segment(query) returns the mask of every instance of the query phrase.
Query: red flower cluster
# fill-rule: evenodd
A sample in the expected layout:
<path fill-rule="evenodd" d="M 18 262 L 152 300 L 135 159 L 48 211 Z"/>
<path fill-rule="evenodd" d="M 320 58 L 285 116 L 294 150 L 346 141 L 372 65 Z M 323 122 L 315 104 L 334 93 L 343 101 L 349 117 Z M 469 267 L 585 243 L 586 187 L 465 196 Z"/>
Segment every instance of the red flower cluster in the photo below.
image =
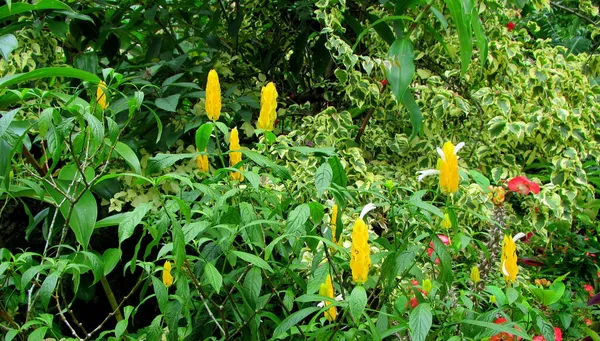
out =
<path fill-rule="evenodd" d="M 589 284 L 584 284 L 583 286 L 584 290 L 588 292 L 590 297 L 593 297 L 594 295 L 594 288 Z"/>
<path fill-rule="evenodd" d="M 416 308 L 418 305 L 419 304 L 417 299 L 416 296 L 413 295 L 406 304 L 406 307 L 410 306 L 409 305 L 413 308 Z M 418 290 L 424 294 L 424 292 L 419 288 L 418 287 L 419 284 L 417 280 L 413 279 L 412 281 L 411 279 L 411 283 L 414 287 L 418 288 Z"/>
<path fill-rule="evenodd" d="M 489 341 L 514 341 L 515 339 L 513 335 L 509 333 L 505 332 L 501 332 L 489 338 Z M 503 324 L 507 322 L 506 318 L 502 317 L 498 318 L 493 322 L 496 324 Z M 520 337 L 518 337 L 518 341 L 519 340 L 523 339 Z M 519 329 L 518 327 L 515 328 Z"/>
<path fill-rule="evenodd" d="M 506 25 L 509 32 L 513 30 L 514 29 L 516 25 L 512 22 L 508 22 L 507 25 Z"/>
<path fill-rule="evenodd" d="M 562 341 L 562 332 L 558 327 L 554 327 L 554 335 L 555 341 Z M 534 336 L 532 340 L 533 341 L 546 341 L 546 339 L 542 336 Z"/>
<path fill-rule="evenodd" d="M 448 245 L 450 244 L 450 240 L 448 236 L 440 234 L 437 235 L 444 244 L 444 245 Z M 434 252 L 434 245 L 433 241 L 428 245 L 430 246 L 427 250 L 428 257 L 431 257 Z M 439 264 L 441 259 L 437 258 L 434 261 L 435 264 Z"/>
<path fill-rule="evenodd" d="M 513 192 L 517 192 L 524 195 L 528 195 L 531 191 L 532 192 L 537 195 L 540 191 L 540 188 L 538 184 L 530 180 L 524 176 L 519 176 L 509 180 L 508 185 L 509 190 Z"/>

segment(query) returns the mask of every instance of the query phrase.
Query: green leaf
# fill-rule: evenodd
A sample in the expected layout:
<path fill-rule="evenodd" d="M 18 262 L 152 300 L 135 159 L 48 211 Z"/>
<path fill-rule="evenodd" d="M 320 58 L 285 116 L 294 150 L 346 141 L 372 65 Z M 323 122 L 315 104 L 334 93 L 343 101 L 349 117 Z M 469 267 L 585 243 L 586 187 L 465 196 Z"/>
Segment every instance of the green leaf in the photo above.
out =
<path fill-rule="evenodd" d="M 56 287 L 60 274 L 59 272 L 55 271 L 46 277 L 40 289 L 39 293 L 42 305 L 47 309 L 52 294 Z"/>
<path fill-rule="evenodd" d="M 185 154 L 158 154 L 148 160 L 146 171 L 146 175 L 160 172 L 166 168 L 183 159 L 195 158 L 198 155 L 194 153 L 187 153 Z"/>
<path fill-rule="evenodd" d="M 72 10 L 69 6 L 62 2 L 57 0 L 41 0 L 35 4 L 23 3 L 17 3 L 11 4 L 10 1 L 7 5 L 0 7 L 0 20 L 5 18 L 9 16 L 13 16 L 24 12 L 36 10 L 45 10 L 50 9 L 72 11 Z"/>
<path fill-rule="evenodd" d="M 478 15 L 477 8 L 479 6 L 474 6 L 473 11 L 471 16 L 472 22 L 473 31 L 475 36 L 476 42 L 479 52 L 480 64 L 483 69 L 487 60 L 488 52 L 488 40 L 485 34 L 485 31 Z"/>
<path fill-rule="evenodd" d="M 331 183 L 333 176 L 333 172 L 331 167 L 329 163 L 325 162 L 318 168 L 315 174 L 315 184 L 317 191 L 319 197 L 328 189 Z"/>
<path fill-rule="evenodd" d="M 488 186 L 490 186 L 490 182 L 489 179 L 479 172 L 475 170 L 469 170 L 469 173 L 475 182 L 481 187 L 484 192 L 488 192 Z"/>
<path fill-rule="evenodd" d="M 430 305 L 427 303 L 420 303 L 415 309 L 411 311 L 409 318 L 410 337 L 412 341 L 424 341 L 428 334 L 432 324 L 432 314 Z"/>
<path fill-rule="evenodd" d="M 159 98 L 155 100 L 155 103 L 157 107 L 166 111 L 172 112 L 176 112 L 177 107 L 180 94 L 174 94 L 176 95 L 172 95 L 165 98 Z"/>
<path fill-rule="evenodd" d="M 218 295 L 222 286 L 222 276 L 212 263 L 208 262 L 205 263 L 204 271 L 204 275 L 206 279 L 206 282 L 210 284 L 216 292 Z"/>
<path fill-rule="evenodd" d="M 420 108 L 416 102 L 412 93 L 408 89 L 404 94 L 403 102 L 408 111 L 410 115 L 410 120 L 412 129 L 411 134 L 409 139 L 411 140 L 418 136 L 422 129 L 422 124 L 423 120 L 422 115 Z"/>
<path fill-rule="evenodd" d="M 119 245 L 125 240 L 132 236 L 136 226 L 141 223 L 142 220 L 148 212 L 153 206 L 151 203 L 143 203 L 138 205 L 134 210 L 126 214 L 125 218 L 120 222 L 118 231 L 119 241 Z"/>
<path fill-rule="evenodd" d="M 37 328 L 28 336 L 27 341 L 42 341 L 47 333 L 48 327 L 43 326 L 45 327 L 39 327 Z"/>
<path fill-rule="evenodd" d="M 494 296 L 496 297 L 496 302 L 499 307 L 501 307 L 507 304 L 507 301 L 505 293 L 499 287 L 493 286 L 488 285 L 487 287 L 486 285 L 486 291 L 490 293 Z"/>
<path fill-rule="evenodd" d="M 174 252 L 176 268 L 181 268 L 184 264 L 186 258 L 185 243 L 185 236 L 183 232 L 182 228 L 179 223 L 176 222 L 172 227 L 173 248 Z"/>
<path fill-rule="evenodd" d="M 0 52 L 5 60 L 7 61 L 9 60 L 9 56 L 12 51 L 18 47 L 18 42 L 16 38 L 13 34 L 7 34 L 0 36 Z"/>
<path fill-rule="evenodd" d="M 310 206 L 307 204 L 301 204 L 294 209 L 289 215 L 287 221 L 287 228 L 286 233 L 294 235 L 303 235 L 306 233 L 305 228 L 305 224 L 308 220 L 310 216 Z"/>
<path fill-rule="evenodd" d="M 403 101 L 405 93 L 411 84 L 415 70 L 414 59 L 414 50 L 410 38 L 396 39 L 388 51 L 388 57 L 390 64 L 386 67 L 387 74 L 387 78 L 394 94 L 399 102 Z"/>
<path fill-rule="evenodd" d="M 84 257 L 84 263 L 91 268 L 94 278 L 92 285 L 97 283 L 101 279 L 104 274 L 104 265 L 102 259 L 96 254 L 91 252 L 83 251 L 82 253 Z"/>
<path fill-rule="evenodd" d="M 256 309 L 256 304 L 260 295 L 260 291 L 262 286 L 262 274 L 260 269 L 254 266 L 248 273 L 245 277 L 243 285 L 244 291 L 251 305 L 252 309 Z"/>
<path fill-rule="evenodd" d="M 472 32 L 471 25 L 471 14 L 474 6 L 473 4 L 473 0 L 445 0 L 446 5 L 447 5 L 454 22 L 457 29 L 460 44 L 461 66 L 461 72 L 463 76 L 466 72 L 470 62 L 473 50 Z"/>
<path fill-rule="evenodd" d="M 237 251 L 232 251 L 232 254 L 251 264 L 252 264 L 270 272 L 273 272 L 273 270 L 269 264 L 261 258 L 255 255 L 250 254 L 245 252 Z"/>
<path fill-rule="evenodd" d="M 0 89 L 8 87 L 8 86 L 41 78 L 54 77 L 61 77 L 76 78 L 96 84 L 100 82 L 100 78 L 97 76 L 88 72 L 73 68 L 67 67 L 51 67 L 47 68 L 43 68 L 25 73 L 14 74 L 6 77 L 0 78 Z"/>
<path fill-rule="evenodd" d="M 275 329 L 273 333 L 273 338 L 278 338 L 282 334 L 286 332 L 291 328 L 296 325 L 309 315 L 319 310 L 319 307 L 308 307 L 294 313 L 285 318 Z"/>
<path fill-rule="evenodd" d="M 243 155 L 247 157 L 254 162 L 263 167 L 266 167 L 271 169 L 275 175 L 285 180 L 291 180 L 292 178 L 289 172 L 285 167 L 278 165 L 274 162 L 268 158 L 256 152 L 244 148 L 240 150 L 243 154 Z"/>
<path fill-rule="evenodd" d="M 199 127 L 196 132 L 195 136 L 195 140 L 197 151 L 202 152 L 206 149 L 210 139 L 212 132 L 213 128 L 213 124 L 209 123 L 205 123 Z"/>
<path fill-rule="evenodd" d="M 505 324 L 497 324 L 488 322 L 473 320 L 462 320 L 458 323 L 474 325 L 485 328 L 486 329 L 491 330 L 497 333 L 505 332 L 522 338 L 525 340 L 532 340 L 527 334 L 520 330 L 513 328 L 509 327 Z"/>
<path fill-rule="evenodd" d="M 328 162 L 331 167 L 332 171 L 332 182 L 338 185 L 338 186 L 345 187 L 347 186 L 347 177 L 344 169 L 338 156 L 334 156 L 329 157 Z"/>
<path fill-rule="evenodd" d="M 151 277 L 152 281 L 153 287 L 156 297 L 158 304 L 159 309 L 161 313 L 165 314 L 166 312 L 168 301 L 168 291 L 163 282 L 158 278 L 153 276 Z"/>
<path fill-rule="evenodd" d="M 128 145 L 120 141 L 115 144 L 115 150 L 132 168 L 136 173 L 141 175 L 141 168 L 139 160 L 135 153 Z"/>
<path fill-rule="evenodd" d="M 551 323 L 550 323 L 543 317 L 539 315 L 536 318 L 536 323 L 542 335 L 545 339 L 547 341 L 555 341 L 554 329 Z"/>
<path fill-rule="evenodd" d="M 103 269 L 103 273 L 105 276 L 109 274 L 115 267 L 120 260 L 122 255 L 122 253 L 120 249 L 114 248 L 110 248 L 105 251 L 102 258 L 104 265 Z"/>
<path fill-rule="evenodd" d="M 365 290 L 362 285 L 357 285 L 352 291 L 349 300 L 349 306 L 351 314 L 352 314 L 357 322 L 359 321 L 366 306 L 367 302 L 367 295 Z"/>

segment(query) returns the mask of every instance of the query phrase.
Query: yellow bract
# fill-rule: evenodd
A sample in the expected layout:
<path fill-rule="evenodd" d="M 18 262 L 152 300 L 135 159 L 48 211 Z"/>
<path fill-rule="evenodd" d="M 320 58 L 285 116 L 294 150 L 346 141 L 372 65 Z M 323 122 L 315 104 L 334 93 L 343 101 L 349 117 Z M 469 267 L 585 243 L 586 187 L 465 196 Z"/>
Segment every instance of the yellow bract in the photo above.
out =
<path fill-rule="evenodd" d="M 241 162 L 242 158 L 242 154 L 239 151 L 240 149 L 238 132 L 237 128 L 233 128 L 230 133 L 230 154 L 229 152 L 230 160 L 230 167 L 235 167 L 237 163 Z M 243 175 L 239 172 L 236 171 L 231 173 L 231 179 L 236 180 L 243 181 Z M 239 170 L 242 171 L 242 169 L 240 166 Z"/>
<path fill-rule="evenodd" d="M 471 270 L 470 277 L 474 284 L 476 284 L 481 280 L 480 276 L 480 272 L 478 267 L 477 266 L 473 266 Z"/>
<path fill-rule="evenodd" d="M 196 159 L 197 166 L 200 171 L 204 173 L 205 173 L 209 171 L 209 166 L 208 155 L 198 155 Z"/>
<path fill-rule="evenodd" d="M 220 115 L 222 106 L 221 99 L 221 92 L 219 80 L 217 72 L 214 70 L 210 70 L 207 81 L 205 96 L 205 108 L 208 118 L 213 121 L 217 121 Z"/>
<path fill-rule="evenodd" d="M 337 243 L 336 238 L 336 230 L 337 226 L 336 221 L 337 223 L 338 206 L 335 204 L 334 204 L 332 209 L 331 218 L 331 223 L 332 237 L 332 241 L 335 243 Z"/>
<path fill-rule="evenodd" d="M 100 81 L 97 88 L 96 97 L 97 104 L 104 110 L 108 107 L 107 97 L 106 95 L 107 87 L 105 82 L 104 81 Z"/>
<path fill-rule="evenodd" d="M 430 279 L 425 279 L 422 284 L 422 290 L 426 295 L 430 293 L 433 287 L 432 283 Z"/>
<path fill-rule="evenodd" d="M 503 240 L 501 260 L 501 271 L 503 275 L 506 282 L 511 283 L 515 281 L 518 273 L 517 257 L 516 250 L 516 246 L 515 242 L 511 236 L 505 235 Z"/>
<path fill-rule="evenodd" d="M 164 269 L 162 273 L 162 279 L 163 283 L 167 288 L 171 286 L 173 283 L 173 277 L 171 274 L 171 263 L 168 261 L 167 260 L 164 264 Z"/>
<path fill-rule="evenodd" d="M 271 131 L 273 130 L 277 115 L 276 113 L 277 103 L 277 98 L 278 94 L 274 83 L 271 82 L 262 88 L 261 93 L 261 108 L 260 113 L 257 124 L 257 128 L 260 129 Z"/>
<path fill-rule="evenodd" d="M 367 279 L 369 270 L 371 266 L 370 251 L 368 240 L 369 236 L 367 226 L 362 218 L 357 218 L 353 228 L 352 235 L 351 258 L 350 265 L 352 272 L 353 280 L 358 283 L 364 283 Z"/>
<path fill-rule="evenodd" d="M 331 278 L 332 277 L 328 274 L 325 282 L 320 285 L 319 291 L 319 295 L 331 298 L 334 298 L 334 290 Z M 336 307 L 332 307 L 326 310 L 324 314 L 327 320 L 331 321 L 335 320 L 337 316 L 337 312 Z M 332 303 L 325 301 L 325 307 Z"/>
<path fill-rule="evenodd" d="M 451 227 L 452 227 L 452 223 L 450 219 L 450 217 L 448 213 L 445 213 L 444 215 L 444 219 L 442 221 L 442 226 L 443 228 L 448 229 Z"/>
<path fill-rule="evenodd" d="M 455 147 L 452 143 L 448 141 L 443 146 L 442 151 L 445 158 L 438 159 L 438 169 L 440 173 L 440 185 L 442 192 L 449 194 L 454 193 L 458 190 L 459 177 L 458 170 L 458 160 L 457 156 L 455 152 Z"/>

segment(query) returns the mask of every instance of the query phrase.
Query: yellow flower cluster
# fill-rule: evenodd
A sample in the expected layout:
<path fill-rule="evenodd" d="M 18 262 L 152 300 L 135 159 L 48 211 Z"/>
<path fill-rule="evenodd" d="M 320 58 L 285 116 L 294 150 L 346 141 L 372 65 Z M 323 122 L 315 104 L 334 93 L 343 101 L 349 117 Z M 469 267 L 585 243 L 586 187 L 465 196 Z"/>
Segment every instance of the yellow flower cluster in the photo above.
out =
<path fill-rule="evenodd" d="M 443 155 L 438 160 L 438 169 L 440 173 L 440 187 L 443 192 L 449 194 L 454 193 L 458 191 L 459 176 L 458 171 L 458 160 L 457 156 L 455 152 L 455 146 L 449 141 L 442 146 Z"/>
<path fill-rule="evenodd" d="M 503 240 L 501 260 L 501 271 L 503 275 L 506 282 L 511 283 L 515 281 L 518 273 L 516 246 L 515 242 L 511 236 L 505 235 Z"/>
<path fill-rule="evenodd" d="M 99 107 L 103 110 L 105 110 L 108 106 L 107 98 L 106 94 L 107 90 L 107 86 L 105 82 L 104 81 L 100 81 L 97 88 L 96 95 L 96 101 Z"/>
<path fill-rule="evenodd" d="M 230 154 L 229 152 L 230 160 L 230 166 L 235 167 L 242 159 L 242 153 L 238 151 L 241 149 L 239 142 L 238 132 L 237 128 L 233 128 L 230 133 Z M 243 181 L 243 175 L 239 172 L 236 171 L 231 173 L 231 179 L 236 180 Z M 240 166 L 239 170 L 242 171 L 242 169 Z"/>
<path fill-rule="evenodd" d="M 164 268 L 162 272 L 162 279 L 163 283 L 167 288 L 171 286 L 173 283 L 174 278 L 171 274 L 171 271 L 172 267 L 170 262 L 166 261 L 163 266 Z"/>
<path fill-rule="evenodd" d="M 452 223 L 450 217 L 448 213 L 445 213 L 444 215 L 444 219 L 442 221 L 442 227 L 446 229 L 448 229 L 452 227 Z"/>
<path fill-rule="evenodd" d="M 259 118 L 257 124 L 257 128 L 260 129 L 271 131 L 274 129 L 274 125 L 277 117 L 276 111 L 277 105 L 277 98 L 278 94 L 274 83 L 272 81 L 262 88 L 261 93 L 261 108 Z"/>
<path fill-rule="evenodd" d="M 470 277 L 473 283 L 476 284 L 481 280 L 480 276 L 480 272 L 478 267 L 477 266 L 473 266 L 471 270 Z"/>
<path fill-rule="evenodd" d="M 204 154 L 205 155 L 198 155 L 196 159 L 197 166 L 199 170 L 203 173 L 207 173 L 209 170 L 209 166 L 208 155 Z M 206 149 L 205 152 L 207 151 Z"/>
<path fill-rule="evenodd" d="M 207 82 L 205 94 L 205 108 L 207 115 L 213 122 L 218 120 L 220 115 L 222 106 L 221 99 L 221 92 L 219 80 L 217 72 L 214 69 L 209 71 Z"/>
<path fill-rule="evenodd" d="M 319 295 L 334 299 L 334 290 L 331 278 L 332 277 L 328 274 L 325 282 L 320 285 L 319 291 Z M 324 316 L 330 321 L 335 321 L 337 314 L 337 310 L 335 306 L 325 311 Z M 331 302 L 325 302 L 325 306 L 331 305 Z"/>
<path fill-rule="evenodd" d="M 370 249 L 368 241 L 369 238 L 367 226 L 363 219 L 359 217 L 355 222 L 352 233 L 351 258 L 350 265 L 352 272 L 353 280 L 358 283 L 364 283 L 367 279 L 369 270 L 371 266 Z"/>

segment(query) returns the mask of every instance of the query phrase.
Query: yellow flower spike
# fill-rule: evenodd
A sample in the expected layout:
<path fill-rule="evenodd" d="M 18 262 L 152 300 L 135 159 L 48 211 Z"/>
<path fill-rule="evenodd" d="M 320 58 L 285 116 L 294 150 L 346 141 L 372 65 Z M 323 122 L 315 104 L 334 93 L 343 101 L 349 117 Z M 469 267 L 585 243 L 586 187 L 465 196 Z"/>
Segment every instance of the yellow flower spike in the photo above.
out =
<path fill-rule="evenodd" d="M 481 280 L 480 276 L 480 272 L 478 267 L 477 266 L 473 266 L 471 270 L 470 277 L 473 283 L 476 284 Z"/>
<path fill-rule="evenodd" d="M 220 115 L 222 106 L 221 99 L 221 92 L 218 74 L 213 68 L 208 75 L 205 94 L 205 108 L 207 115 L 213 122 L 218 120 Z"/>
<path fill-rule="evenodd" d="M 335 298 L 334 295 L 334 290 L 331 278 L 332 277 L 328 274 L 325 282 L 320 285 L 319 291 L 319 295 L 331 298 Z M 337 310 L 335 306 L 325 311 L 324 316 L 330 321 L 335 321 L 337 314 Z M 332 303 L 327 301 L 323 303 L 327 306 Z"/>
<path fill-rule="evenodd" d="M 352 237 L 351 256 L 350 266 L 352 271 L 353 280 L 360 284 L 366 282 L 371 265 L 370 248 L 368 241 L 369 237 L 367 225 L 362 218 L 371 210 L 376 207 L 372 204 L 368 204 L 363 209 L 359 217 L 355 222 L 351 237 Z"/>
<path fill-rule="evenodd" d="M 104 81 L 100 81 L 97 88 L 96 95 L 96 101 L 100 108 L 104 110 L 108 107 L 107 97 L 106 94 L 107 90 L 107 86 L 105 82 Z"/>
<path fill-rule="evenodd" d="M 430 279 L 425 279 L 422 284 L 421 289 L 427 296 L 431 291 L 433 287 L 432 283 Z"/>
<path fill-rule="evenodd" d="M 162 279 L 163 283 L 167 288 L 171 286 L 173 283 L 174 278 L 171 274 L 171 268 L 172 270 L 171 263 L 167 260 L 164 264 L 164 268 L 162 274 Z"/>
<path fill-rule="evenodd" d="M 448 229 L 452 227 L 452 223 L 450 219 L 450 217 L 448 213 L 444 213 L 444 218 L 441 223 L 443 228 Z"/>
<path fill-rule="evenodd" d="M 457 153 L 464 147 L 463 141 L 455 146 L 449 141 L 444 144 L 442 148 L 437 147 L 436 151 L 440 157 L 437 163 L 437 169 L 432 169 L 421 171 L 419 171 L 418 181 L 420 182 L 426 176 L 437 174 L 439 175 L 439 184 L 442 192 L 446 194 L 452 194 L 458 191 L 459 184 L 458 161 Z"/>
<path fill-rule="evenodd" d="M 497 300 L 495 295 L 491 295 L 489 300 L 491 304 L 497 303 L 496 302 Z"/>
<path fill-rule="evenodd" d="M 503 240 L 501 260 L 501 271 L 507 284 L 514 282 L 518 273 L 517 257 L 516 250 L 516 246 L 515 242 L 511 236 L 505 235 Z"/>
<path fill-rule="evenodd" d="M 336 225 L 338 212 L 338 207 L 335 203 L 332 208 L 331 219 L 332 240 L 334 243 L 338 243 L 339 245 L 339 241 L 336 241 L 336 233 L 337 223 Z"/>
<path fill-rule="evenodd" d="M 239 140 L 239 136 L 237 128 L 233 128 L 230 133 L 230 154 L 229 152 L 230 160 L 230 167 L 235 167 L 242 159 L 242 153 L 237 150 L 240 150 Z M 234 180 L 243 181 L 243 175 L 239 172 L 236 171 L 231 173 L 231 178 Z M 239 170 L 242 171 L 242 169 L 240 166 Z"/>
<path fill-rule="evenodd" d="M 271 82 L 262 88 L 261 93 L 261 108 L 260 113 L 257 124 L 257 129 L 272 131 L 277 117 L 276 111 L 277 105 L 277 100 L 278 94 L 274 83 Z"/>
<path fill-rule="evenodd" d="M 208 155 L 198 155 L 196 159 L 197 166 L 199 170 L 203 173 L 207 173 L 209 170 L 209 166 Z M 205 152 L 207 151 L 206 149 Z"/>

